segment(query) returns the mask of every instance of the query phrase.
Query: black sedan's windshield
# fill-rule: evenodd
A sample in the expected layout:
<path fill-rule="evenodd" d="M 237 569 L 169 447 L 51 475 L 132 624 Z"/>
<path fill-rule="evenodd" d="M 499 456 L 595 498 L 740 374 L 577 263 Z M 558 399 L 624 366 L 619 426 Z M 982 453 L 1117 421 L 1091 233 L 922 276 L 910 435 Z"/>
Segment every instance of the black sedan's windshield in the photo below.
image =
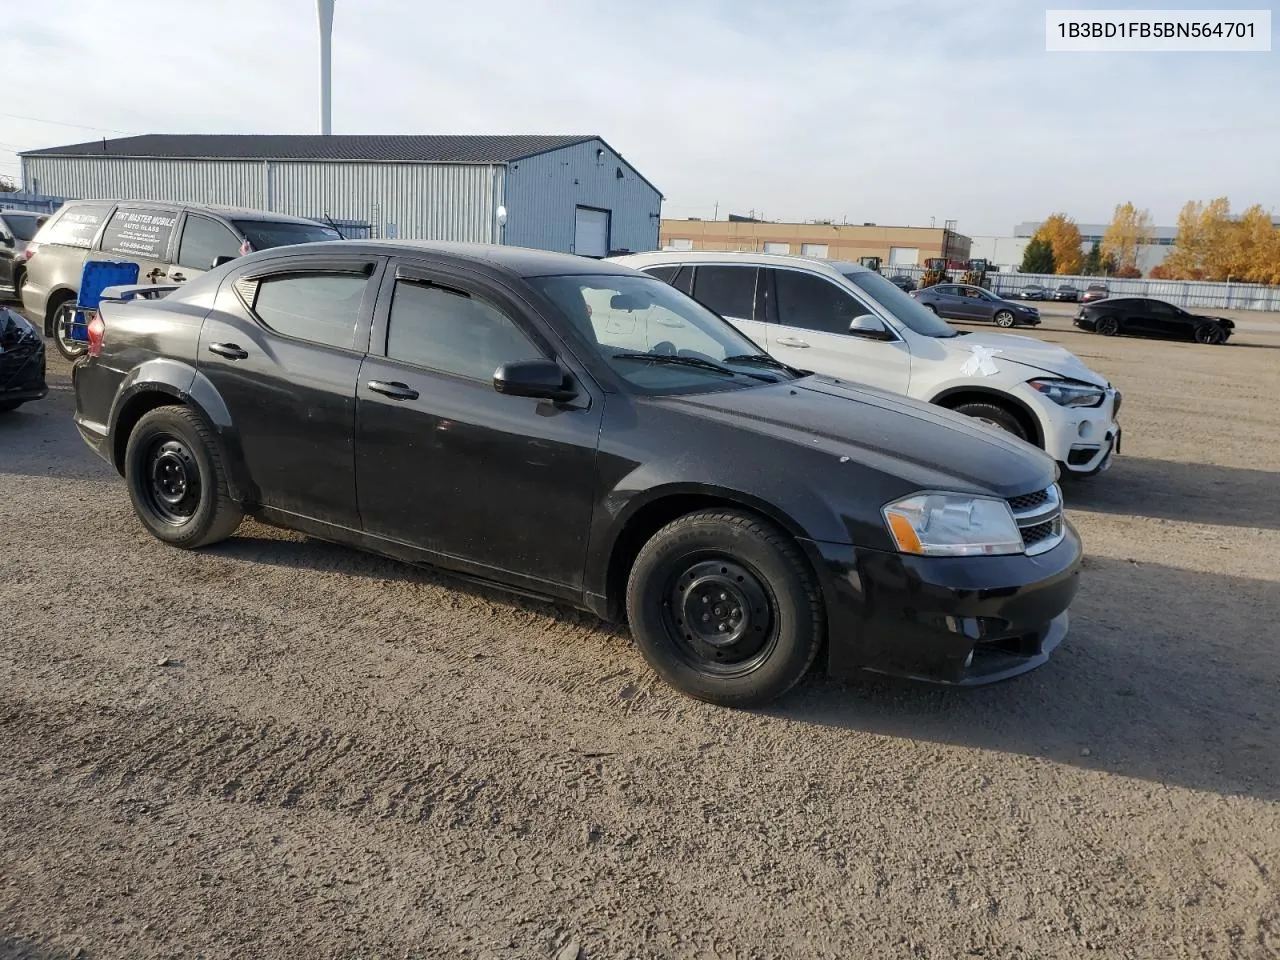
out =
<path fill-rule="evenodd" d="M 917 334 L 933 338 L 949 338 L 958 336 L 958 332 L 940 319 L 936 315 L 882 276 L 869 270 L 846 272 L 846 278 L 875 299 L 895 318 Z"/>
<path fill-rule="evenodd" d="M 794 370 L 768 356 L 725 321 L 679 291 L 653 278 L 628 275 L 576 275 L 531 278 L 529 282 L 548 297 L 587 343 L 623 379 L 638 391 L 655 394 L 741 387 L 795 378 Z"/>

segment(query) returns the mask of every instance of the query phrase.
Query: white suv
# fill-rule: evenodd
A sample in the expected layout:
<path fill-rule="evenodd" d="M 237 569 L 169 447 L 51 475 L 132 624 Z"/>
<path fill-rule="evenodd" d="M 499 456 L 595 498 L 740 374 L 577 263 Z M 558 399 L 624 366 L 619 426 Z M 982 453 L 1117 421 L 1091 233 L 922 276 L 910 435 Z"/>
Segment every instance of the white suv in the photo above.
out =
<path fill-rule="evenodd" d="M 995 333 L 962 333 L 951 327 L 875 271 L 850 263 L 768 254 L 662 251 L 614 258 L 683 290 L 725 318 L 774 356 L 795 367 L 846 379 L 944 406 L 999 427 L 1045 450 L 1059 462 L 1065 475 L 1088 476 L 1104 470 L 1120 447 L 1119 392 L 1069 351 L 1033 338 Z"/>

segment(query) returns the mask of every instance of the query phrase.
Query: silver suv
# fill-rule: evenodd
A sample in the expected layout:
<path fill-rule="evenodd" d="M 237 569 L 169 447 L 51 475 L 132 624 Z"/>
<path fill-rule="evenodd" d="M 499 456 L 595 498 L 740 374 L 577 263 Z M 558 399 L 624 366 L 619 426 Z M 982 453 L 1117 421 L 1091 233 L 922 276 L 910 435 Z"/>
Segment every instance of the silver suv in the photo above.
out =
<path fill-rule="evenodd" d="M 273 213 L 198 205 L 138 201 L 80 200 L 66 202 L 40 229 L 25 250 L 25 279 L 20 296 L 26 313 L 54 339 L 60 353 L 71 360 L 83 352 L 84 345 L 68 336 L 84 263 L 89 259 L 134 262 L 139 265 L 138 283 L 176 284 L 194 278 L 224 261 L 255 250 L 300 243 L 340 239 L 339 231 L 314 221 Z"/>
<path fill-rule="evenodd" d="M 17 209 L 0 209 L 0 300 L 10 296 L 20 300 L 22 286 L 25 279 L 25 249 L 49 215 Z"/>

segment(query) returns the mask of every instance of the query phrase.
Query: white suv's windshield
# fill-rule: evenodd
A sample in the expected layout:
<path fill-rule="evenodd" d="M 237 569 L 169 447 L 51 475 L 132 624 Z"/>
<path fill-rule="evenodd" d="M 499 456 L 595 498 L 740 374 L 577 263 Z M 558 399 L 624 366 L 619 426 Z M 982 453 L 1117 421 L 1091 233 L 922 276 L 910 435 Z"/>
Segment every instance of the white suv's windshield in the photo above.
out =
<path fill-rule="evenodd" d="M 681 292 L 654 278 L 628 275 L 579 275 L 531 278 L 529 282 L 543 292 L 562 312 L 567 320 L 617 374 L 640 392 L 657 394 L 742 387 L 795 378 L 795 371 L 764 353 L 729 324 Z"/>
<path fill-rule="evenodd" d="M 915 333 L 932 338 L 952 338 L 959 333 L 895 285 L 879 274 L 868 270 L 858 270 L 844 274 L 853 284 L 870 295 L 891 314 Z"/>

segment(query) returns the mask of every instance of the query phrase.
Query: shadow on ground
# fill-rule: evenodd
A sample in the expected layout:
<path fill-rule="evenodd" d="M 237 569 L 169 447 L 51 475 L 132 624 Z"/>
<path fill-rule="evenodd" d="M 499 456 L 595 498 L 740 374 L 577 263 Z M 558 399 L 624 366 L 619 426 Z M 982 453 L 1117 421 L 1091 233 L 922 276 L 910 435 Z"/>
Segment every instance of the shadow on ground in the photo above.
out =
<path fill-rule="evenodd" d="M 950 690 L 877 678 L 851 683 L 813 683 L 781 706 L 779 713 L 797 720 L 888 735 L 1033 756 L 1192 789 L 1280 800 L 1280 700 L 1275 693 L 1280 674 L 1280 647 L 1269 640 L 1272 625 L 1280 618 L 1280 583 L 1236 577 L 1208 575 L 1162 565 L 1096 558 L 1088 560 L 1068 637 L 1046 667 L 1002 684 L 971 690 Z"/>
<path fill-rule="evenodd" d="M 1046 667 L 1005 683 L 973 690 L 941 688 L 868 675 L 851 682 L 811 679 L 768 713 L 804 722 L 1032 756 L 1195 789 L 1280 801 L 1280 704 L 1275 685 L 1280 673 L 1280 646 L 1263 640 L 1270 626 L 1280 619 L 1280 583 L 1197 573 L 1157 564 L 1089 558 L 1069 635 Z M 597 624 L 603 632 L 626 637 L 626 628 L 601 624 L 593 616 L 547 603 L 529 602 L 439 573 L 318 541 L 236 537 L 213 550 L 237 560 L 383 579 L 408 580 L 469 592 L 574 624 Z"/>
<path fill-rule="evenodd" d="M 1064 494 L 1068 507 L 1097 512 L 1160 518 L 1207 524 L 1280 529 L 1280 474 L 1271 471 L 1120 456 L 1103 476 L 1081 481 L 1066 481 Z"/>

